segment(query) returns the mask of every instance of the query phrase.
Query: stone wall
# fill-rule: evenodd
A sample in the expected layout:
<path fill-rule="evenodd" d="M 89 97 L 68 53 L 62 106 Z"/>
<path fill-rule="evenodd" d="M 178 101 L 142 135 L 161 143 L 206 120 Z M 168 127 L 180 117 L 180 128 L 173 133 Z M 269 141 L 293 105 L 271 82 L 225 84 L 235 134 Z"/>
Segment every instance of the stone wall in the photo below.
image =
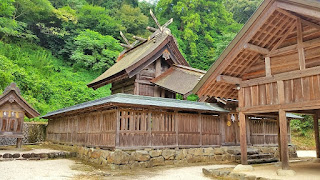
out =
<path fill-rule="evenodd" d="M 47 123 L 29 122 L 24 122 L 23 129 L 23 133 L 24 137 L 23 140 L 23 144 L 32 144 L 41 142 L 45 141 Z M 18 138 L 13 138 L 3 137 L 5 138 L 0 137 L 0 146 L 11 145 L 16 145 L 16 139 Z"/>
<path fill-rule="evenodd" d="M 202 162 L 211 162 L 215 163 L 228 162 L 240 162 L 240 147 L 238 146 L 200 148 L 180 149 L 155 149 L 133 150 L 122 150 L 118 149 L 114 150 L 105 150 L 82 147 L 78 146 L 79 147 L 75 147 L 78 157 L 86 161 L 100 165 L 107 166 L 113 169 L 145 168 L 156 166 L 178 164 L 182 164 Z M 270 154 L 274 157 L 278 157 L 278 147 L 249 147 L 248 150 L 248 154 L 253 154 L 266 153 Z M 289 146 L 291 157 L 295 157 L 296 155 L 295 146 Z"/>

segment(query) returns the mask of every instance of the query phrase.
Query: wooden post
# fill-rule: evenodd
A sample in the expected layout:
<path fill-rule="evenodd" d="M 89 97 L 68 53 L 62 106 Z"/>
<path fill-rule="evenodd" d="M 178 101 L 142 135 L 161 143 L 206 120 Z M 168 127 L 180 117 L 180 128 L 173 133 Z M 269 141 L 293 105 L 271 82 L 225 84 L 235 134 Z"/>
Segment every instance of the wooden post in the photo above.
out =
<path fill-rule="evenodd" d="M 161 59 L 157 59 L 156 61 L 155 70 L 155 77 L 157 77 L 161 75 Z M 155 88 L 154 95 L 156 97 L 161 97 L 161 91 L 160 87 L 157 86 L 153 87 Z"/>
<path fill-rule="evenodd" d="M 246 116 L 246 121 L 247 135 L 247 144 L 250 145 L 251 145 L 251 138 L 250 127 L 250 123 L 249 116 Z"/>
<path fill-rule="evenodd" d="M 202 120 L 201 113 L 198 113 L 198 117 L 199 115 L 198 120 L 198 128 L 200 135 L 199 144 L 201 148 L 202 146 Z"/>
<path fill-rule="evenodd" d="M 219 115 L 220 119 L 219 117 L 220 121 L 220 145 L 226 144 L 225 143 L 225 133 L 226 125 L 225 127 L 227 116 L 229 114 L 224 113 Z"/>
<path fill-rule="evenodd" d="M 319 158 L 320 158 L 320 147 L 319 132 L 319 121 L 318 123 L 319 116 L 318 112 L 313 116 L 314 122 L 314 130 L 315 134 L 316 148 L 316 157 Z"/>
<path fill-rule="evenodd" d="M 17 138 L 17 141 L 16 148 L 21 149 L 22 143 L 22 138 Z"/>
<path fill-rule="evenodd" d="M 288 163 L 289 159 L 288 152 L 288 139 L 287 124 L 286 113 L 285 111 L 280 109 L 279 111 L 279 115 L 280 133 L 280 137 L 281 151 L 281 155 L 282 169 L 286 170 L 287 169 L 289 168 L 289 164 Z"/>
<path fill-rule="evenodd" d="M 243 165 L 247 165 L 248 164 L 247 159 L 247 145 L 246 138 L 247 140 L 246 133 L 246 117 L 244 113 L 243 112 L 239 112 L 240 129 L 240 140 L 241 156 L 241 162 Z"/>
<path fill-rule="evenodd" d="M 278 132 L 278 149 L 280 161 L 282 161 L 281 154 L 281 147 L 280 132 L 280 123 L 279 118 L 277 118 L 277 122 Z"/>
<path fill-rule="evenodd" d="M 116 113 L 116 131 L 115 148 L 119 147 L 120 143 L 120 136 L 119 138 L 120 132 L 120 111 L 118 108 L 115 113 Z"/>
<path fill-rule="evenodd" d="M 270 77 L 271 75 L 271 70 L 270 57 L 265 57 L 265 71 L 266 77 Z"/>
<path fill-rule="evenodd" d="M 179 138 L 179 133 L 178 135 L 179 128 L 179 119 L 177 111 L 174 112 L 175 122 L 175 126 L 176 138 L 175 136 L 176 140 L 176 147 L 179 147 L 179 140 L 178 142 Z"/>

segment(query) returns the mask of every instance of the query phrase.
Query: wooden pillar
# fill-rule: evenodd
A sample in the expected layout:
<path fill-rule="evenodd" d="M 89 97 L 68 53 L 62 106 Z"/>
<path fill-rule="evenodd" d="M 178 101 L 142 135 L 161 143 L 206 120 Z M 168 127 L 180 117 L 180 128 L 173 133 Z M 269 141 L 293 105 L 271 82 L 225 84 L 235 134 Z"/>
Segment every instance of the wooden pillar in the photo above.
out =
<path fill-rule="evenodd" d="M 119 147 L 120 143 L 120 136 L 119 138 L 120 134 L 120 110 L 118 109 L 115 111 L 116 115 L 116 131 L 115 144 L 115 148 Z M 122 126 L 124 125 L 123 123 Z"/>
<path fill-rule="evenodd" d="M 251 138 L 250 127 L 250 123 L 249 116 L 246 116 L 246 126 L 247 130 L 246 128 L 247 132 L 246 135 L 247 133 L 247 145 L 251 145 Z"/>
<path fill-rule="evenodd" d="M 270 57 L 265 57 L 265 71 L 266 77 L 270 77 L 271 75 L 271 68 L 270 61 Z"/>
<path fill-rule="evenodd" d="M 286 170 L 287 169 L 289 168 L 289 163 L 288 146 L 288 140 L 287 123 L 286 113 L 285 111 L 280 109 L 279 112 L 279 117 L 280 133 L 280 137 L 281 151 L 281 155 L 282 169 Z"/>
<path fill-rule="evenodd" d="M 200 136 L 199 142 L 200 148 L 202 145 L 202 120 L 201 113 L 198 113 L 198 117 L 199 115 L 198 120 L 198 128 Z"/>
<path fill-rule="evenodd" d="M 318 112 L 313 116 L 314 122 L 314 130 L 315 134 L 316 148 L 316 157 L 319 158 L 320 158 L 320 147 L 319 132 L 319 121 L 318 123 L 319 116 Z"/>
<path fill-rule="evenodd" d="M 225 143 L 225 136 L 226 124 L 225 126 L 228 114 L 226 113 L 221 114 L 219 115 L 220 125 L 220 145 L 226 144 Z"/>
<path fill-rule="evenodd" d="M 280 132 L 280 125 L 279 118 L 277 118 L 277 122 L 278 134 L 278 147 L 279 157 L 280 161 L 282 161 L 281 154 L 281 147 Z"/>
<path fill-rule="evenodd" d="M 247 159 L 247 143 L 246 138 L 247 140 L 246 133 L 246 117 L 244 113 L 243 112 L 239 112 L 240 129 L 240 140 L 241 156 L 241 164 L 246 165 L 248 164 Z"/>
<path fill-rule="evenodd" d="M 16 147 L 17 148 L 21 149 L 22 143 L 22 138 L 17 138 L 17 142 Z"/>
<path fill-rule="evenodd" d="M 179 138 L 179 133 L 178 135 L 179 127 L 179 119 L 177 111 L 174 111 L 175 123 L 175 128 L 176 138 L 175 136 L 176 140 L 176 147 L 179 147 L 179 140 L 178 142 Z"/>

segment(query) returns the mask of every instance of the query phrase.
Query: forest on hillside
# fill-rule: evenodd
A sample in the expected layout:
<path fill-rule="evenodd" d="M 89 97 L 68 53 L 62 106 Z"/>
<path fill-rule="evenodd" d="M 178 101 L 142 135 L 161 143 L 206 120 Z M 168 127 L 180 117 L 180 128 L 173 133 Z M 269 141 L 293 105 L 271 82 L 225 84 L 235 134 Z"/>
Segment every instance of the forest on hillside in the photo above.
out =
<path fill-rule="evenodd" d="M 192 67 L 207 70 L 241 28 L 258 6 L 262 0 L 151 0 L 147 1 L 135 0 L 0 0 L 0 92 L 12 82 L 16 82 L 26 100 L 42 114 L 68 106 L 110 95 L 110 85 L 94 91 L 86 87 L 87 84 L 115 63 L 115 59 L 123 49 L 120 45 L 122 41 L 119 31 L 122 31 L 132 43 L 132 36 L 135 35 L 147 38 L 151 34 L 146 29 L 147 25 L 155 28 L 155 24 L 149 13 L 150 8 L 162 24 L 171 18 L 175 19 L 169 27 L 176 38 L 181 51 Z"/>

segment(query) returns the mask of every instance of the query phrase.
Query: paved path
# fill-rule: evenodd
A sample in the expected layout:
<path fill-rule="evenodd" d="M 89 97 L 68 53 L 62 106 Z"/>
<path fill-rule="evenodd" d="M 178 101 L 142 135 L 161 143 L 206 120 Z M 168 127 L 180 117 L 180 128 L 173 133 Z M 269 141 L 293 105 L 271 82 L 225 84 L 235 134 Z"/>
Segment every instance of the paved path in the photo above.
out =
<path fill-rule="evenodd" d="M 297 153 L 298 157 L 316 157 L 316 151 L 314 150 L 298 150 Z"/>
<path fill-rule="evenodd" d="M 210 169 L 214 169 L 228 167 L 236 167 L 233 165 L 204 165 L 202 166 L 196 166 L 186 167 L 174 168 L 166 170 L 164 170 L 155 174 L 151 174 L 146 176 L 139 177 L 136 179 L 143 180 L 147 179 L 150 180 L 212 180 L 212 178 L 206 177 L 205 177 L 202 172 L 202 168 Z"/>
<path fill-rule="evenodd" d="M 57 160 L 51 160 L 29 161 L 25 160 L 9 161 L 0 161 L 0 175 L 1 173 L 0 179 L 3 180 L 43 180 L 41 179 L 48 180 L 54 180 L 69 179 L 78 174 L 83 172 L 73 170 L 72 171 L 70 167 L 76 163 L 72 160 L 64 159 L 59 159 Z"/>

